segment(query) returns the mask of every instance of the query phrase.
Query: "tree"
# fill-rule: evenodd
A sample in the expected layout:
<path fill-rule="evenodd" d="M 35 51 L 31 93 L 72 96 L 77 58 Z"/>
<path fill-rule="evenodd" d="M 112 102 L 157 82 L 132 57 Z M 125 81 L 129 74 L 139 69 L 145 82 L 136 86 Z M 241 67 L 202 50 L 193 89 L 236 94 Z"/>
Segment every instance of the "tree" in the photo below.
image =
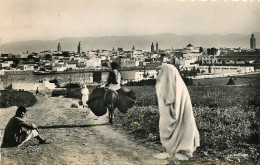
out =
<path fill-rule="evenodd" d="M 58 87 L 60 87 L 60 83 L 59 82 L 56 78 L 48 81 L 51 83 L 53 83 Z"/>
<path fill-rule="evenodd" d="M 66 57 L 70 57 L 69 52 L 67 50 L 66 52 L 62 52 L 62 56 Z"/>
<path fill-rule="evenodd" d="M 199 51 L 200 53 L 204 51 L 205 50 L 201 47 L 200 46 Z"/>
<path fill-rule="evenodd" d="M 101 66 L 105 67 L 109 67 L 108 63 L 106 62 L 101 64 L 103 65 Z"/>
<path fill-rule="evenodd" d="M 45 60 L 47 60 L 51 61 L 52 60 L 52 56 L 50 54 L 46 54 L 44 57 Z"/>
<path fill-rule="evenodd" d="M 211 49 L 207 49 L 207 55 L 211 55 Z"/>
<path fill-rule="evenodd" d="M 211 47 L 211 53 L 212 55 L 216 55 L 217 51 L 217 49 L 213 47 L 212 49 Z"/>
<path fill-rule="evenodd" d="M 33 55 L 32 54 L 27 57 L 29 59 L 34 59 Z"/>
<path fill-rule="evenodd" d="M 207 49 L 207 54 L 210 55 L 216 55 L 217 51 L 217 49 L 213 47 L 214 48 Z"/>

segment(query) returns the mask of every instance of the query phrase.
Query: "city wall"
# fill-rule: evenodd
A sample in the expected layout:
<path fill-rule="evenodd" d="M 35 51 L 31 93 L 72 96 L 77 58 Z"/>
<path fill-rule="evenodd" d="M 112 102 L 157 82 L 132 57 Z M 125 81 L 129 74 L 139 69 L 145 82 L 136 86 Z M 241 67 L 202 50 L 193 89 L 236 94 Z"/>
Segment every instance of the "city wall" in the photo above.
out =
<path fill-rule="evenodd" d="M 33 72 L 31 71 L 8 71 L 1 75 L 0 76 L 1 80 L 0 87 L 4 89 L 9 86 L 13 83 L 38 83 L 43 81 L 47 81 L 57 79 L 60 84 L 60 85 L 64 85 L 68 83 L 77 83 L 84 84 L 82 83 L 89 84 L 93 83 L 93 73 L 89 72 L 71 73 L 61 73 L 37 74 L 33 74 Z M 96 78 L 96 79 L 101 81 L 101 76 L 100 78 Z"/>

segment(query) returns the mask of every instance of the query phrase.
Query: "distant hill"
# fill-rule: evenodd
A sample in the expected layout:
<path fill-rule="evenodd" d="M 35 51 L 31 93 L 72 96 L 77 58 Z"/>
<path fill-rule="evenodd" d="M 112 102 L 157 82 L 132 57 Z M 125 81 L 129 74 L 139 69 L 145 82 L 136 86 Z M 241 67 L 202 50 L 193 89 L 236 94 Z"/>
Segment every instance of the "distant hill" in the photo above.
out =
<path fill-rule="evenodd" d="M 61 49 L 64 50 L 76 51 L 78 43 L 81 42 L 83 52 L 84 51 L 95 49 L 104 49 L 111 50 L 114 46 L 116 50 L 120 46 L 125 50 L 131 50 L 134 44 L 136 49 L 150 50 L 150 46 L 153 41 L 154 45 L 155 45 L 157 41 L 159 45 L 159 49 L 176 48 L 182 48 L 189 44 L 189 43 L 196 47 L 228 47 L 232 48 L 236 47 L 249 48 L 250 46 L 250 34 L 246 35 L 237 34 L 217 35 L 219 34 L 207 35 L 178 35 L 170 33 L 163 33 L 161 34 L 152 35 L 136 36 L 113 36 L 91 37 L 63 38 L 56 40 L 47 40 L 43 41 L 39 40 L 34 40 L 8 43 L 0 45 L 0 53 L 15 53 L 24 52 L 28 50 L 30 52 L 35 51 L 37 52 L 45 50 L 57 50 L 58 43 L 61 43 Z M 254 33 L 256 38 L 257 48 L 260 48 L 260 33 Z"/>

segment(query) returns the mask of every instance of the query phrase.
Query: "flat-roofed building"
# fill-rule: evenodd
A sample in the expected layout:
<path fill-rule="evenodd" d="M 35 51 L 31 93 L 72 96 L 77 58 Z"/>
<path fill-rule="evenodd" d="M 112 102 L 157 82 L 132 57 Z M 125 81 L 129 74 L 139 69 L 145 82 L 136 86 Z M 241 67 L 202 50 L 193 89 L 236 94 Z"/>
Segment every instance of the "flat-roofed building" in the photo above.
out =
<path fill-rule="evenodd" d="M 204 74 L 210 74 L 227 75 L 231 75 L 243 73 L 249 73 L 254 72 L 254 67 L 252 66 L 197 66 L 197 68 L 199 68 L 201 73 L 204 72 Z"/>
<path fill-rule="evenodd" d="M 130 70 L 120 71 L 122 79 L 122 80 L 130 82 L 128 81 L 138 81 L 150 79 L 156 79 L 157 77 L 157 70 L 153 69 L 149 70 L 148 69 L 146 70 Z"/>

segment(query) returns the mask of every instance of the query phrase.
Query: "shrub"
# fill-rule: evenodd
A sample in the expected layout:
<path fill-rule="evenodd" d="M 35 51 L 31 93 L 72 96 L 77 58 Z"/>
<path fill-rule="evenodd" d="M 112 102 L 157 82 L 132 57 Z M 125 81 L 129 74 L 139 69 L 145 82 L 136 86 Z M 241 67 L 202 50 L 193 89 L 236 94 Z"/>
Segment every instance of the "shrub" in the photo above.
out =
<path fill-rule="evenodd" d="M 135 82 L 131 81 L 126 84 L 126 86 L 152 86 L 156 85 L 156 79 L 149 79 L 147 80 L 143 80 Z"/>
<path fill-rule="evenodd" d="M 78 83 L 68 83 L 70 84 L 66 84 L 65 87 L 66 88 L 81 88 L 81 85 Z"/>
<path fill-rule="evenodd" d="M 54 83 L 56 86 L 57 87 L 59 88 L 60 86 L 60 84 L 56 78 L 48 81 L 51 83 Z"/>
<path fill-rule="evenodd" d="M 0 100 L 0 107 L 3 108 L 9 107 L 12 106 L 20 106 L 29 107 L 34 105 L 37 101 L 35 97 L 32 93 L 25 91 L 17 91 L 1 90 L 0 93 L 1 93 Z"/>
<path fill-rule="evenodd" d="M 83 104 L 81 99 L 78 103 L 81 107 Z"/>
<path fill-rule="evenodd" d="M 233 79 L 231 78 L 230 78 L 227 84 L 228 85 L 235 85 L 235 83 Z"/>
<path fill-rule="evenodd" d="M 184 82 L 187 86 L 192 85 L 193 85 L 193 80 L 194 79 L 190 78 L 183 76 L 182 78 Z"/>
<path fill-rule="evenodd" d="M 130 131 L 137 136 L 142 138 L 155 137 L 157 137 L 152 140 L 159 140 L 159 127 L 158 129 L 159 121 L 159 116 L 157 108 L 153 106 L 148 106 L 150 107 L 135 107 L 131 108 L 127 114 L 120 113 L 119 111 L 115 111 L 115 122 L 117 122 L 121 123 L 122 127 L 127 130 Z"/>
<path fill-rule="evenodd" d="M 71 104 L 70 108 L 78 108 L 78 106 L 77 105 L 73 103 L 74 104 Z"/>
<path fill-rule="evenodd" d="M 63 96 L 65 97 L 67 95 L 67 91 L 65 90 L 58 90 L 56 89 L 52 91 L 52 97 Z"/>
<path fill-rule="evenodd" d="M 81 99 L 82 97 L 81 88 L 67 88 L 66 91 L 66 96 L 64 96 L 68 98 L 72 98 Z"/>
<path fill-rule="evenodd" d="M 81 87 L 80 84 L 76 83 L 68 83 L 70 84 L 66 84 L 65 86 L 66 87 L 60 90 L 54 90 L 52 93 L 52 95 L 53 97 L 62 95 L 63 96 L 68 98 L 72 98 L 81 99 L 82 97 L 81 91 Z"/>
<path fill-rule="evenodd" d="M 155 86 L 156 84 L 156 79 L 149 79 L 147 80 L 142 80 L 135 82 L 131 81 L 126 84 L 126 86 Z M 189 77 L 182 76 L 182 78 L 185 84 L 188 85 L 193 85 L 193 79 L 191 78 L 187 78 Z"/>

